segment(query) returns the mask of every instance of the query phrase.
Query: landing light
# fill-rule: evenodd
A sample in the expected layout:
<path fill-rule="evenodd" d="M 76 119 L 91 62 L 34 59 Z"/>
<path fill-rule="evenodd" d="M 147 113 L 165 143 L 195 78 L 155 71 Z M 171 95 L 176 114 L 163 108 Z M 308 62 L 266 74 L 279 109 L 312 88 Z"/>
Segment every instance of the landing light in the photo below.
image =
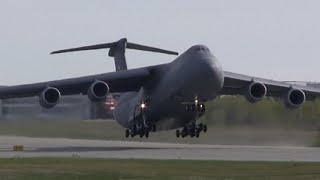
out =
<path fill-rule="evenodd" d="M 144 103 L 142 103 L 141 106 L 142 109 L 146 108 L 146 104 Z"/>

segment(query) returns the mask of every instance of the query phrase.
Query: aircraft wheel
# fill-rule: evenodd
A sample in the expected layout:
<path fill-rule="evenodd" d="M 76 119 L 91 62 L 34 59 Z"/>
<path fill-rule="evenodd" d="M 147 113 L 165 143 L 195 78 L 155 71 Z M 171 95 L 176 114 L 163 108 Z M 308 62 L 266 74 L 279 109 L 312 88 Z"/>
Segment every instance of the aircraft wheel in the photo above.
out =
<path fill-rule="evenodd" d="M 195 132 L 195 137 L 198 138 L 199 138 L 200 134 L 200 133 L 197 129 Z"/>
<path fill-rule="evenodd" d="M 203 114 L 206 110 L 205 104 L 202 104 L 201 112 L 203 112 Z"/>
<path fill-rule="evenodd" d="M 180 131 L 178 130 L 176 130 L 176 137 L 179 138 L 180 136 Z"/>
<path fill-rule="evenodd" d="M 203 132 L 206 133 L 207 131 L 207 126 L 205 124 L 203 127 Z"/>
<path fill-rule="evenodd" d="M 142 138 L 144 135 L 144 133 L 141 129 L 139 134 L 140 138 Z"/>
<path fill-rule="evenodd" d="M 195 132 L 191 132 L 193 133 L 189 134 L 192 139 L 195 135 Z"/>
<path fill-rule="evenodd" d="M 130 133 L 129 129 L 126 129 L 125 132 L 125 137 L 128 138 L 130 134 Z"/>

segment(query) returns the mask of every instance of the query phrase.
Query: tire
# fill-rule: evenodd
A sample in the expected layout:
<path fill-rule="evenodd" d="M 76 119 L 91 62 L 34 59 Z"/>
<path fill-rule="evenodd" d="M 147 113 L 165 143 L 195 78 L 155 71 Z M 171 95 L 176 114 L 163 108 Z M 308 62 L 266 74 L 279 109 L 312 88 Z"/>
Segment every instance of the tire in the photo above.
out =
<path fill-rule="evenodd" d="M 200 133 L 197 129 L 195 132 L 195 137 L 198 138 L 199 138 L 200 134 Z"/>
<path fill-rule="evenodd" d="M 180 136 L 180 131 L 178 130 L 176 130 L 176 137 L 179 138 Z"/>
<path fill-rule="evenodd" d="M 203 132 L 206 133 L 207 131 L 207 126 L 205 124 L 203 127 Z"/>
<path fill-rule="evenodd" d="M 202 130 L 204 125 L 202 124 L 204 123 L 200 123 L 198 126 L 198 128 Z"/>
<path fill-rule="evenodd" d="M 204 113 L 206 110 L 206 108 L 204 104 L 203 105 L 202 112 Z"/>
<path fill-rule="evenodd" d="M 144 135 L 144 132 L 140 130 L 141 132 L 140 131 L 139 135 L 141 139 Z"/>
<path fill-rule="evenodd" d="M 204 113 L 206 111 L 205 104 L 199 104 L 198 107 L 198 112 Z"/>
<path fill-rule="evenodd" d="M 130 134 L 130 133 L 129 129 L 126 129 L 125 132 L 125 137 L 128 138 Z"/>

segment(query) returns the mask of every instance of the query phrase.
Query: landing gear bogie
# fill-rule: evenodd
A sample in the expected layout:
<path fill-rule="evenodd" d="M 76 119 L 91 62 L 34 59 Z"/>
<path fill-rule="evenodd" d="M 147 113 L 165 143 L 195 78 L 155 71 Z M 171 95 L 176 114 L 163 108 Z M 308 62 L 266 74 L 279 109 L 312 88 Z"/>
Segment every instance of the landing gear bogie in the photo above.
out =
<path fill-rule="evenodd" d="M 155 128 L 155 125 L 152 126 L 135 126 L 129 129 L 126 129 L 125 132 L 125 137 L 128 138 L 129 136 L 134 137 L 138 135 L 140 138 L 144 137 L 148 138 L 150 134 L 151 131 L 152 133 Z"/>
<path fill-rule="evenodd" d="M 207 127 L 206 125 L 201 123 L 199 124 L 197 124 L 193 122 L 193 123 L 190 124 L 186 126 L 180 131 L 179 129 L 177 130 L 176 131 L 176 136 L 177 138 L 181 137 L 183 138 L 187 136 L 190 136 L 191 138 L 195 137 L 198 138 L 200 137 L 200 133 L 202 132 L 206 133 L 207 131 Z"/>

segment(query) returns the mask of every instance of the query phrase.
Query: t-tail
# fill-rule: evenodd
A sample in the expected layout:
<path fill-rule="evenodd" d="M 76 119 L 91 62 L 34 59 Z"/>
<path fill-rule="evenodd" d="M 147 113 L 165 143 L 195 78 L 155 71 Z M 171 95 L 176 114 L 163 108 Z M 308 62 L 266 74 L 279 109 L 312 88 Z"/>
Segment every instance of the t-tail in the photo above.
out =
<path fill-rule="evenodd" d="M 126 61 L 125 54 L 126 49 L 132 49 L 146 51 L 161 53 L 173 55 L 178 55 L 178 53 L 173 51 L 166 50 L 158 48 L 147 46 L 137 44 L 128 42 L 126 38 L 123 38 L 118 41 L 110 43 L 98 44 L 96 45 L 86 46 L 75 48 L 60 50 L 52 52 L 49 54 L 54 54 L 71 52 L 82 51 L 90 50 L 105 49 L 109 48 L 110 49 L 108 54 L 110 57 L 114 57 L 116 71 L 127 70 L 127 65 Z"/>

